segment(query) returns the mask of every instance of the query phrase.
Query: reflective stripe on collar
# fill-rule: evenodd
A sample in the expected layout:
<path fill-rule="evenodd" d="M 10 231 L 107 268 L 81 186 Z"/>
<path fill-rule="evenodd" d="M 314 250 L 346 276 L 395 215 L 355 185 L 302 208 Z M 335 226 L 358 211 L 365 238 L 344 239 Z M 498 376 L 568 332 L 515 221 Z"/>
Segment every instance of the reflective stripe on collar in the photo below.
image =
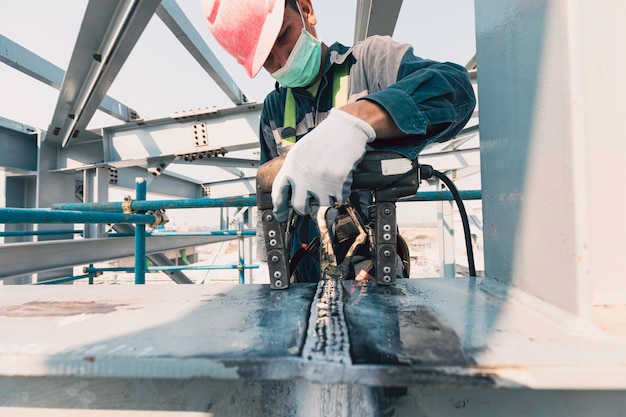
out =
<path fill-rule="evenodd" d="M 342 64 L 336 65 L 333 76 L 333 107 L 340 107 L 348 103 L 349 87 L 349 64 L 347 59 Z M 291 88 L 287 88 L 285 102 L 284 120 L 282 134 L 282 146 L 287 147 L 293 145 L 296 141 L 296 109 L 295 98 Z"/>

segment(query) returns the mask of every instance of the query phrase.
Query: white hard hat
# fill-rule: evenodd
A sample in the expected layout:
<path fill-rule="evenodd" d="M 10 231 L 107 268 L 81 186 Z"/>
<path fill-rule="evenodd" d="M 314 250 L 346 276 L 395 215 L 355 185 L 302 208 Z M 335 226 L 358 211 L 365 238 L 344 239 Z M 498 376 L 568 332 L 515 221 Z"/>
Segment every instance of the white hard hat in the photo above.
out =
<path fill-rule="evenodd" d="M 218 43 L 244 67 L 250 77 L 254 77 L 262 67 L 270 53 L 282 26 L 285 6 L 285 0 L 202 0 L 203 11 L 208 23 L 209 28 Z"/>

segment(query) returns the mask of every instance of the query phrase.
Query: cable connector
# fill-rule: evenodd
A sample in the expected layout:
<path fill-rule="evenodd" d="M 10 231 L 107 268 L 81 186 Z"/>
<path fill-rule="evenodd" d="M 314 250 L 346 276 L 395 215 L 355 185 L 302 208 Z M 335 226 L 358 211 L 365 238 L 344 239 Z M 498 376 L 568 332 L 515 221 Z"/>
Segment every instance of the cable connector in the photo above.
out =
<path fill-rule="evenodd" d="M 431 178 L 434 174 L 434 170 L 432 166 L 423 164 L 419 164 L 419 170 L 420 180 L 425 180 Z"/>

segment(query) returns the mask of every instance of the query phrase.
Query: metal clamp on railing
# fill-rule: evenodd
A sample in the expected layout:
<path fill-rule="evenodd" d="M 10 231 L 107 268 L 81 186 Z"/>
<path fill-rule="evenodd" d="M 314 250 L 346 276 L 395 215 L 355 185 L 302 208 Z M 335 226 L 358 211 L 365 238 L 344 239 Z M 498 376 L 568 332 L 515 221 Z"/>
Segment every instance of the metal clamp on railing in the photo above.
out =
<path fill-rule="evenodd" d="M 123 213 L 128 214 L 129 214 L 133 213 L 132 208 L 131 206 L 133 201 L 132 197 L 127 195 L 128 196 L 125 196 L 122 202 L 122 207 Z"/>
<path fill-rule="evenodd" d="M 151 211 L 147 211 L 146 214 L 149 214 L 154 216 L 155 218 L 155 222 L 151 224 L 148 225 L 153 228 L 162 225 L 164 225 L 169 222 L 169 219 L 164 209 L 159 209 L 157 210 Z"/>

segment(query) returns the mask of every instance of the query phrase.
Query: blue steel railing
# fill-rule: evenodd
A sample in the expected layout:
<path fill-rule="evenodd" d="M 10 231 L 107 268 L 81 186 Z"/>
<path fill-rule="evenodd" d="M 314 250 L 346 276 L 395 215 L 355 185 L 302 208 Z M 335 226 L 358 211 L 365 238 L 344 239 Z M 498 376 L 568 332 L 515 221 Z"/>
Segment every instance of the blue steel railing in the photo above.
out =
<path fill-rule="evenodd" d="M 58 229 L 56 230 L 33 230 L 11 231 L 0 231 L 0 237 L 16 237 L 33 236 L 54 235 L 77 234 L 83 235 L 85 230 L 63 229 Z"/>
<path fill-rule="evenodd" d="M 111 233 L 109 237 L 135 236 L 135 268 L 120 268 L 126 272 L 135 272 L 135 284 L 145 284 L 145 271 L 203 270 L 236 269 L 240 271 L 239 282 L 244 284 L 244 270 L 258 268 L 258 265 L 246 265 L 241 250 L 238 265 L 221 265 L 199 266 L 195 265 L 147 267 L 145 262 L 146 256 L 146 236 L 194 236 L 229 235 L 238 236 L 240 247 L 243 242 L 244 237 L 257 235 L 255 230 L 243 230 L 242 224 L 239 230 L 228 230 L 205 232 L 160 232 L 146 233 L 145 224 L 158 225 L 163 217 L 153 211 L 162 211 L 167 208 L 246 207 L 256 205 L 256 197 L 240 197 L 213 199 L 204 198 L 200 199 L 146 201 L 146 183 L 144 178 L 136 178 L 136 200 L 121 202 L 56 204 L 50 209 L 22 208 L 0 208 L 0 224 L 37 223 L 135 223 L 135 233 Z M 38 284 L 58 284 L 88 278 L 91 285 L 94 277 L 110 269 L 104 268 L 95 268 L 91 264 L 89 268 L 84 268 L 84 275 L 48 280 Z M 83 230 L 51 230 L 49 231 L 13 231 L 1 232 L 0 236 L 23 236 L 83 233 Z"/>
<path fill-rule="evenodd" d="M 237 197 L 210 199 L 209 198 L 193 199 L 171 200 L 135 200 L 130 202 L 128 207 L 131 211 L 136 212 L 164 209 L 193 208 L 210 208 L 233 207 L 247 207 L 256 205 L 256 196 L 250 196 L 248 197 Z M 76 203 L 56 204 L 52 206 L 53 209 L 58 210 L 95 211 L 102 212 L 122 212 L 126 203 L 120 202 L 89 202 L 87 203 Z"/>
<path fill-rule="evenodd" d="M 5 224 L 28 223 L 123 223 L 152 224 L 158 221 L 157 216 L 150 214 L 110 213 L 60 210 L 24 208 L 4 208 L 0 210 L 0 223 Z"/>
<path fill-rule="evenodd" d="M 190 236 L 235 235 L 239 237 L 241 246 L 244 236 L 255 236 L 257 231 L 243 229 L 241 224 L 239 230 L 228 230 L 204 232 L 146 232 L 145 224 L 157 225 L 163 218 L 154 211 L 162 211 L 169 208 L 197 208 L 248 207 L 257 205 L 256 196 L 211 199 L 207 198 L 175 200 L 146 200 L 146 183 L 144 178 L 136 178 L 136 199 L 122 202 L 98 202 L 55 204 L 51 209 L 13 208 L 0 208 L 0 224 L 33 223 L 135 223 L 135 268 L 95 268 L 91 265 L 84 269 L 85 274 L 76 276 L 45 281 L 39 284 L 55 284 L 87 278 L 92 285 L 94 277 L 104 272 L 111 271 L 135 272 L 135 284 L 145 284 L 145 271 L 202 270 L 229 269 L 238 269 L 240 273 L 239 282 L 244 284 L 244 270 L 258 268 L 258 265 L 246 265 L 241 249 L 239 253 L 239 265 L 215 265 L 146 266 L 146 236 Z M 419 192 L 413 196 L 403 198 L 398 201 L 451 201 L 455 199 L 450 191 L 433 191 L 431 192 Z M 46 231 L 18 231 L 0 232 L 0 236 L 22 236 L 84 233 L 82 230 L 48 230 Z M 477 200 L 482 198 L 480 190 L 460 190 L 459 194 L 463 200 Z M 131 236 L 131 233 L 110 233 L 109 237 Z"/>

